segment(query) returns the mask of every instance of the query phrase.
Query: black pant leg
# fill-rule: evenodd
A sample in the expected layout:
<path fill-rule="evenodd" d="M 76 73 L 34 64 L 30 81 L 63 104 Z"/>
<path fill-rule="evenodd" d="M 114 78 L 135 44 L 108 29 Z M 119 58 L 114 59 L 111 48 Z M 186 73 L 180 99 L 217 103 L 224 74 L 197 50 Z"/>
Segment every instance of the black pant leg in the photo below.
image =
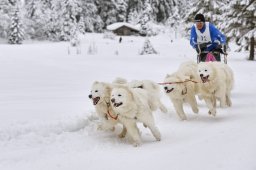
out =
<path fill-rule="evenodd" d="M 201 53 L 200 56 L 200 62 L 205 62 L 207 54 L 208 53 Z"/>

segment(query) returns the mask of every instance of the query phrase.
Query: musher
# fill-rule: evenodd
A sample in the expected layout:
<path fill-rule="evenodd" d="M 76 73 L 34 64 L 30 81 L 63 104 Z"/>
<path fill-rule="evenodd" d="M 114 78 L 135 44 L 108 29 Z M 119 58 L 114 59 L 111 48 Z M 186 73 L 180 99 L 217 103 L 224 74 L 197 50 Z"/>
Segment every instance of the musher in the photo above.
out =
<path fill-rule="evenodd" d="M 213 55 L 217 61 L 221 61 L 220 53 L 227 55 L 226 54 L 226 38 L 213 24 L 209 22 L 205 22 L 205 18 L 203 14 L 196 14 L 195 19 L 194 17 L 195 24 L 192 26 L 191 31 L 190 43 L 193 48 L 196 49 L 197 53 L 199 53 L 200 56 L 199 61 L 205 62 L 207 54 L 209 53 L 213 54 Z M 224 49 L 221 49 L 223 45 Z"/>

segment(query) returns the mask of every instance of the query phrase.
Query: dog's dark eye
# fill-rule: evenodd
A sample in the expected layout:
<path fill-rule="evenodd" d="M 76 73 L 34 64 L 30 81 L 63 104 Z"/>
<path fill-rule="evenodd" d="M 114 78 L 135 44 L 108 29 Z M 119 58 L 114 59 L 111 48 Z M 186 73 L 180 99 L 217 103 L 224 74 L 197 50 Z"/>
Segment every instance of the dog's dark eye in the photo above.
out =
<path fill-rule="evenodd" d="M 208 70 L 205 70 L 206 73 Z"/>
<path fill-rule="evenodd" d="M 96 94 L 98 91 L 99 90 L 95 90 Z"/>
<path fill-rule="evenodd" d="M 119 94 L 117 95 L 120 97 L 123 95 Z"/>

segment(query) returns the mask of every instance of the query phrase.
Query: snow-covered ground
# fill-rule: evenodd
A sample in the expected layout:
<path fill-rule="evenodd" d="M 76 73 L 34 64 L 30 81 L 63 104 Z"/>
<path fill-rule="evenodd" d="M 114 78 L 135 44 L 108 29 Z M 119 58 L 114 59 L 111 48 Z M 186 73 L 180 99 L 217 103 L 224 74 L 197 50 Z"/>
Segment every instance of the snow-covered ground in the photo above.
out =
<path fill-rule="evenodd" d="M 103 34 L 86 34 L 82 41 L 82 55 L 68 55 L 67 50 L 68 43 L 63 42 L 59 43 L 39 42 L 26 42 L 22 45 L 12 45 L 0 44 L 0 170 L 68 170 L 72 169 L 81 170 L 101 170 L 105 169 L 112 170 L 139 170 L 143 169 L 180 170 L 198 170 L 202 169 L 213 170 L 256 170 L 256 164 L 256 99 L 256 71 L 255 62 L 246 60 L 246 54 L 233 52 L 235 48 L 231 46 L 228 63 L 235 73 L 235 87 L 232 93 L 233 106 L 229 108 L 217 108 L 217 117 L 212 117 L 207 114 L 207 108 L 203 102 L 199 100 L 199 115 L 193 114 L 189 107 L 184 107 L 189 120 L 185 121 L 179 120 L 169 99 L 163 94 L 161 99 L 168 108 L 169 112 L 165 114 L 158 111 L 154 113 L 157 125 L 162 135 L 162 141 L 156 142 L 149 130 L 141 126 L 142 140 L 142 147 L 133 147 L 127 139 L 119 139 L 117 135 L 121 129 L 114 132 L 97 131 L 97 121 L 94 108 L 88 97 L 92 83 L 97 80 L 110 82 L 117 77 L 122 77 L 128 80 L 139 79 L 148 79 L 157 82 L 162 82 L 166 74 L 174 72 L 182 61 L 196 60 L 196 55 L 189 45 L 189 41 L 184 39 L 175 40 L 172 44 L 168 35 L 157 36 L 150 39 L 159 55 L 138 55 L 143 45 L 144 37 L 123 37 L 122 43 L 118 43 L 118 36 L 115 40 L 103 39 Z M 94 55 L 87 54 L 88 49 L 94 42 L 98 52 Z"/>

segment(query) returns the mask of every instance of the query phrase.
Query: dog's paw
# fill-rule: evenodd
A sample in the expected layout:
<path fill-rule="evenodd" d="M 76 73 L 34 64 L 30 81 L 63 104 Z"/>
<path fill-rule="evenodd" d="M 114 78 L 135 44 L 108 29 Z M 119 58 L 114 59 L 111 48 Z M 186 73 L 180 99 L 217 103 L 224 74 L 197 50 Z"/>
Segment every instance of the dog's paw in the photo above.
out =
<path fill-rule="evenodd" d="M 228 105 L 226 106 L 231 107 L 232 106 L 232 102 L 226 104 Z"/>
<path fill-rule="evenodd" d="M 232 104 L 231 100 L 227 100 L 227 106 L 230 107 L 232 106 Z"/>
<path fill-rule="evenodd" d="M 216 114 L 216 110 L 214 109 L 212 109 L 208 111 L 208 114 L 214 116 L 215 118 Z"/>
<path fill-rule="evenodd" d="M 135 147 L 139 147 L 141 144 L 141 142 L 133 142 L 133 146 Z"/>
<path fill-rule="evenodd" d="M 121 133 L 117 136 L 120 138 L 124 138 L 125 136 L 125 134 Z"/>
<path fill-rule="evenodd" d="M 179 117 L 181 121 L 186 121 L 187 119 L 187 117 L 185 116 L 181 116 Z"/>
<path fill-rule="evenodd" d="M 161 141 L 161 136 L 157 137 L 156 136 L 156 141 Z"/>

